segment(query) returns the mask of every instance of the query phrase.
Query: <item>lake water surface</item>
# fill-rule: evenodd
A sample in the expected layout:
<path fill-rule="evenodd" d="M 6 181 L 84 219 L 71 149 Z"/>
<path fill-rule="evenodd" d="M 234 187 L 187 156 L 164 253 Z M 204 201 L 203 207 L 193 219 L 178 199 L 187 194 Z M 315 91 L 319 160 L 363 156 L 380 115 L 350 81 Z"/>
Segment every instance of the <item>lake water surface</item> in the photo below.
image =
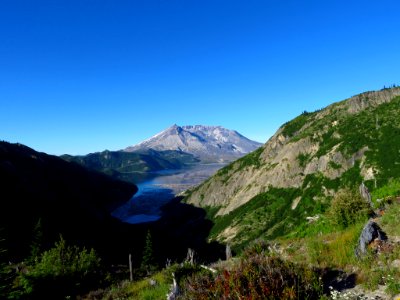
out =
<path fill-rule="evenodd" d="M 145 181 L 137 183 L 139 191 L 126 203 L 112 212 L 113 216 L 125 222 L 133 224 L 156 221 L 161 217 L 161 207 L 169 202 L 176 195 L 188 189 L 201 183 L 226 164 L 202 164 L 184 169 L 159 171 L 154 173 L 154 177 Z"/>

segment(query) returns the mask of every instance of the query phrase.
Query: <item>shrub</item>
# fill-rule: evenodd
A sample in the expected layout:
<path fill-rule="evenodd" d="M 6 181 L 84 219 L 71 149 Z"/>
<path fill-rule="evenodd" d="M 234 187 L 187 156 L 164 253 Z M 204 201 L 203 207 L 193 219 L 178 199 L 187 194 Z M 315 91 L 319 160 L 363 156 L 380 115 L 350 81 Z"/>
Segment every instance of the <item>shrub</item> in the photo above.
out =
<path fill-rule="evenodd" d="M 328 210 L 327 215 L 332 224 L 342 229 L 366 219 L 372 214 L 372 210 L 367 203 L 355 190 L 347 189 L 340 190 L 334 197 Z"/>
<path fill-rule="evenodd" d="M 68 246 L 64 239 L 60 236 L 60 241 L 56 243 L 54 248 L 44 252 L 38 261 L 32 266 L 28 267 L 26 273 L 20 275 L 20 284 L 23 288 L 25 294 L 30 298 L 39 298 L 50 295 L 56 298 L 62 296 L 70 296 L 85 291 L 93 285 L 98 284 L 99 278 L 99 274 L 100 260 L 93 249 L 87 251 L 84 247 L 82 250 L 75 246 Z"/>
<path fill-rule="evenodd" d="M 276 257 L 257 254 L 243 260 L 231 270 L 225 270 L 215 276 L 212 274 L 203 274 L 192 276 L 183 287 L 181 299 L 312 299 L 319 298 L 322 292 L 321 282 L 316 272 L 310 269 L 284 261 Z"/>
<path fill-rule="evenodd" d="M 178 264 L 173 265 L 169 270 L 172 274 L 173 273 L 178 284 L 180 287 L 187 279 L 187 278 L 192 276 L 195 274 L 207 274 L 210 272 L 209 271 L 202 268 L 197 264 L 192 264 L 185 262 L 183 263 L 178 265 Z M 172 283 L 172 279 L 171 277 L 171 281 Z"/>
<path fill-rule="evenodd" d="M 308 153 L 301 153 L 296 157 L 298 158 L 296 158 L 299 163 L 299 166 L 304 168 L 307 164 L 309 161 L 311 157 L 312 156 Z"/>
<path fill-rule="evenodd" d="M 308 121 L 309 123 L 310 116 L 313 115 L 312 113 L 304 112 L 303 113 L 294 119 L 284 125 L 284 127 L 282 131 L 282 135 L 286 137 L 291 137 L 295 135 Z"/>
<path fill-rule="evenodd" d="M 265 254 L 270 252 L 269 248 L 269 244 L 264 240 L 260 239 L 258 239 L 253 242 L 247 247 L 245 249 L 243 252 L 243 257 L 248 258 L 249 258 L 256 255 Z"/>

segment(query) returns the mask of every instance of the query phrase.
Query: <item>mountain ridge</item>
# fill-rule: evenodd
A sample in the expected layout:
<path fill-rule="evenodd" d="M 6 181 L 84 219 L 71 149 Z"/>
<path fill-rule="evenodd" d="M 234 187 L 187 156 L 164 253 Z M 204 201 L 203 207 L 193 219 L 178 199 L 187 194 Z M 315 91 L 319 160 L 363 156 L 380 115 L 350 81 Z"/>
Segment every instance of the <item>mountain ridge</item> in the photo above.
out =
<path fill-rule="evenodd" d="M 74 162 L 94 170 L 102 172 L 119 179 L 131 182 L 136 182 L 147 178 L 147 174 L 168 169 L 182 169 L 198 162 L 199 161 L 190 154 L 172 150 L 158 151 L 151 149 L 144 149 L 133 152 L 117 151 L 110 151 L 106 150 L 101 152 L 96 152 L 81 156 L 64 155 L 60 157 L 65 160 Z"/>
<path fill-rule="evenodd" d="M 180 126 L 175 124 L 148 139 L 133 146 L 126 147 L 123 151 L 128 152 L 132 152 L 145 149 L 152 149 L 160 151 L 171 150 L 185 152 L 193 155 L 204 162 L 228 162 L 238 158 L 256 149 L 263 144 L 251 140 L 245 137 L 236 131 L 227 129 L 221 126 L 190 125 Z"/>
<path fill-rule="evenodd" d="M 313 113 L 305 112 L 292 120 L 282 125 L 264 146 L 220 170 L 211 178 L 201 185 L 189 192 L 185 201 L 196 206 L 205 208 L 213 212 L 214 221 L 225 219 L 224 223 L 215 234 L 213 238 L 222 241 L 231 241 L 243 230 L 243 213 L 239 219 L 239 214 L 228 222 L 226 218 L 232 218 L 235 212 L 258 201 L 261 207 L 272 191 L 278 195 L 287 194 L 283 198 L 288 201 L 282 209 L 281 224 L 267 224 L 272 227 L 288 228 L 300 220 L 301 216 L 295 216 L 288 212 L 298 210 L 309 215 L 315 214 L 328 205 L 331 198 L 337 190 L 347 185 L 355 185 L 365 181 L 369 188 L 382 184 L 396 175 L 397 166 L 396 139 L 400 126 L 396 116 L 400 108 L 400 87 L 373 92 L 367 92 L 330 105 Z M 274 230 L 270 228 L 269 232 L 273 235 Z M 285 213 L 287 224 L 283 224 L 285 219 Z"/>

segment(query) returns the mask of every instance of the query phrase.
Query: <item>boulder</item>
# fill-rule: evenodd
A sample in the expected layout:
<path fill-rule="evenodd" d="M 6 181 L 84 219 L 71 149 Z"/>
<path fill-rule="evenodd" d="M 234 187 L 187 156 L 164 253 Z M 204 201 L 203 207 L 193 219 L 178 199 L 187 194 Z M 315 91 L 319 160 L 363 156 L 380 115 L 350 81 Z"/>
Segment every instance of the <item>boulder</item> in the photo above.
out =
<path fill-rule="evenodd" d="M 359 258 L 367 253 L 367 248 L 369 244 L 376 240 L 382 241 L 386 241 L 387 240 L 387 236 L 381 229 L 378 224 L 371 220 L 369 220 L 367 224 L 364 227 L 359 238 L 357 247 L 355 251 L 355 255 Z"/>

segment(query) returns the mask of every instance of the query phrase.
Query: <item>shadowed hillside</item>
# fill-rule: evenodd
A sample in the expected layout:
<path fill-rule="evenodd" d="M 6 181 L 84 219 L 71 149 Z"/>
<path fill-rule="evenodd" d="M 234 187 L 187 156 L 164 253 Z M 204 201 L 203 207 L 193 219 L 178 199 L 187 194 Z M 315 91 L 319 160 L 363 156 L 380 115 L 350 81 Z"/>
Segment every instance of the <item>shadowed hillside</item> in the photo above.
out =
<path fill-rule="evenodd" d="M 151 149 L 145 149 L 133 152 L 115 151 L 106 151 L 93 153 L 83 156 L 78 156 L 64 155 L 60 157 L 66 160 L 66 161 L 75 162 L 83 166 L 94 170 L 103 172 L 115 178 L 131 182 L 137 182 L 152 176 L 151 172 L 155 172 L 163 170 L 177 169 L 181 169 L 197 163 L 200 161 L 192 155 L 181 151 L 165 150 L 167 151 L 158 151 Z"/>
<path fill-rule="evenodd" d="M 132 184 L 115 180 L 105 175 L 84 168 L 74 163 L 67 162 L 57 157 L 37 152 L 23 145 L 0 142 L 0 228 L 3 228 L 10 254 L 15 258 L 28 252 L 35 226 L 40 222 L 43 233 L 44 241 L 52 242 L 57 239 L 59 234 L 63 234 L 65 238 L 89 245 L 99 244 L 107 235 L 100 229 L 111 220 L 110 211 L 120 204 L 129 199 L 137 190 L 136 186 Z"/>

